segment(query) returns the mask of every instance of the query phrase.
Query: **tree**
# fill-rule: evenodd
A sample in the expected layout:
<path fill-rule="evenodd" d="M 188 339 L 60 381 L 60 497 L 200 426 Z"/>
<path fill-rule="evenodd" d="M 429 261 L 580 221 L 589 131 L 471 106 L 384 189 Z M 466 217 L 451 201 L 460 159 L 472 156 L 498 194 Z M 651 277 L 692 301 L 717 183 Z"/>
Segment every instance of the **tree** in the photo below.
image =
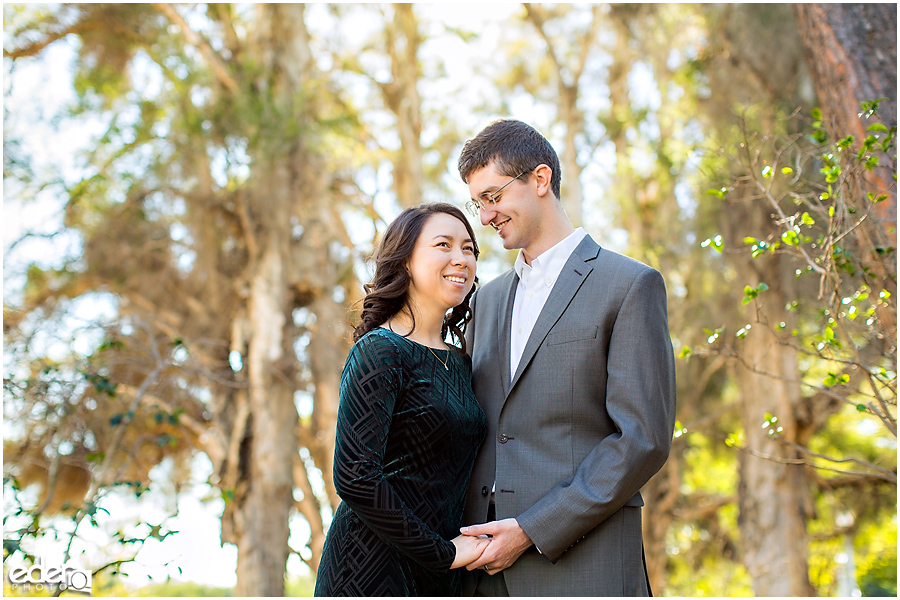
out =
<path fill-rule="evenodd" d="M 353 115 L 346 113 L 316 69 L 301 5 L 261 5 L 248 12 L 226 5 L 210 5 L 205 13 L 178 5 L 75 5 L 39 18 L 10 39 L 5 57 L 23 61 L 69 33 L 79 36 L 81 58 L 76 82 L 84 111 L 105 115 L 111 126 L 87 161 L 89 174 L 66 190 L 66 226 L 84 236 L 84 254 L 55 269 L 31 269 L 26 296 L 6 328 L 9 336 L 28 336 L 29 316 L 71 298 L 106 289 L 117 299 L 121 319 L 110 331 L 119 344 L 102 349 L 110 356 L 164 346 L 158 360 L 167 373 L 120 359 L 118 369 L 99 366 L 107 390 L 130 403 L 116 420 L 87 406 L 83 419 L 66 433 L 79 436 L 115 470 L 135 448 L 116 448 L 116 440 L 136 434 L 146 404 L 168 406 L 168 414 L 208 415 L 198 421 L 197 444 L 210 458 L 226 502 L 222 538 L 239 546 L 238 592 L 256 595 L 282 595 L 295 474 L 304 498 L 297 504 L 313 530 L 312 554 L 305 557 L 315 569 L 322 543 L 322 510 L 306 477 L 312 465 L 321 470 L 332 505 L 337 502 L 330 481 L 339 371 L 348 345 L 344 302 L 358 297 L 354 248 L 340 216 L 346 201 L 339 184 L 347 175 L 340 165 L 328 165 L 329 148 L 354 127 Z M 164 82 L 155 95 L 129 75 L 129 69 L 149 69 Z M 300 421 L 294 402 L 297 393 L 313 395 L 315 407 L 310 421 Z M 95 490 L 121 482 L 120 478 L 105 479 L 88 463 Z M 308 450 L 308 460 L 298 459 L 298 436 Z M 58 474 L 48 467 L 51 490 Z"/>
<path fill-rule="evenodd" d="M 823 481 L 809 466 L 831 469 L 819 460 L 860 461 L 868 467 L 862 472 L 847 473 L 851 485 L 872 485 L 874 481 L 895 482 L 895 466 L 847 456 L 847 437 L 836 456 L 826 456 L 810 450 L 830 419 L 847 418 L 842 408 L 860 393 L 876 401 L 869 410 L 887 424 L 888 433 L 896 437 L 895 417 L 896 395 L 889 378 L 871 381 L 872 391 L 867 394 L 860 386 L 834 390 L 830 387 L 851 382 L 847 365 L 854 365 L 858 375 L 885 369 L 889 373 L 896 362 L 896 350 L 876 351 L 874 360 L 863 358 L 864 350 L 851 357 L 836 349 L 843 345 L 851 354 L 873 341 L 892 338 L 890 319 L 880 320 L 874 329 L 836 340 L 834 332 L 855 318 L 857 307 L 850 314 L 840 307 L 861 297 L 864 303 L 871 285 L 879 286 L 875 272 L 885 275 L 888 288 L 896 276 L 873 249 L 893 252 L 868 225 L 846 217 L 859 211 L 864 222 L 878 193 L 852 182 L 866 171 L 856 160 L 868 159 L 868 150 L 859 151 L 858 159 L 848 162 L 849 138 L 829 150 L 804 149 L 796 121 L 773 119 L 761 110 L 739 132 L 740 147 L 727 164 L 740 165 L 729 186 L 709 192 L 724 201 L 730 217 L 720 223 L 721 239 L 714 242 L 745 283 L 745 304 L 752 305 L 756 314 L 748 314 L 734 344 L 712 335 L 741 366 L 737 371 L 743 392 L 741 437 L 730 439 L 734 447 L 743 447 L 741 479 L 741 530 L 745 562 L 754 580 L 754 591 L 761 595 L 807 595 L 811 590 L 806 566 L 815 512 L 814 498 L 837 481 Z M 739 36 L 728 52 L 732 61 L 749 63 L 748 73 L 759 79 L 763 91 L 774 90 L 775 75 L 758 67 L 769 63 L 757 48 L 750 54 Z M 734 246 L 741 239 L 751 246 L 752 262 Z M 824 184 L 817 180 L 813 156 L 823 161 Z M 750 25 L 765 14 L 740 20 L 743 31 L 755 31 Z M 895 313 L 889 302 L 865 310 Z M 789 66 L 787 48 L 782 43 L 780 67 Z M 810 369 L 799 364 L 815 363 L 817 358 L 831 365 Z M 797 342 L 786 342 L 782 329 L 799 337 Z M 808 378 L 827 373 L 822 384 L 812 384 Z M 786 190 L 776 179 L 787 175 L 791 181 Z M 786 511 L 769 511 L 771 504 L 794 508 Z M 812 282 L 800 276 L 813 272 L 821 279 Z M 774 94 L 768 101 L 776 106 L 785 100 Z M 828 137 L 817 129 L 815 139 L 822 142 Z M 884 144 L 890 144 L 891 130 L 882 125 L 887 134 Z M 790 40 L 790 34 L 782 31 L 775 37 Z M 781 577 L 773 577 L 773 569 L 780 569 Z M 807 351 L 810 340 L 817 351 Z M 800 233 L 805 226 L 815 231 Z M 770 136 L 756 132 L 774 131 Z"/>

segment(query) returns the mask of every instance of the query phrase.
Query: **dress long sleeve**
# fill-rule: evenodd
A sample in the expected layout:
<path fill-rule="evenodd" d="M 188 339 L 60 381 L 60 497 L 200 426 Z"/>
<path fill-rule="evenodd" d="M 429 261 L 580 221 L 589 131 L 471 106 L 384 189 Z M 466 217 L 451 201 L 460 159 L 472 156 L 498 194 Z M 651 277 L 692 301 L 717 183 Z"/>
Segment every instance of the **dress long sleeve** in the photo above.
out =
<path fill-rule="evenodd" d="M 385 459 L 393 417 L 398 404 L 402 401 L 406 375 L 403 368 L 401 350 L 390 340 L 380 335 L 362 338 L 352 349 L 342 376 L 337 424 L 334 469 L 334 480 L 337 493 L 361 520 L 384 542 L 429 571 L 440 573 L 448 571 L 455 557 L 455 547 L 425 523 L 400 496 L 385 475 Z"/>

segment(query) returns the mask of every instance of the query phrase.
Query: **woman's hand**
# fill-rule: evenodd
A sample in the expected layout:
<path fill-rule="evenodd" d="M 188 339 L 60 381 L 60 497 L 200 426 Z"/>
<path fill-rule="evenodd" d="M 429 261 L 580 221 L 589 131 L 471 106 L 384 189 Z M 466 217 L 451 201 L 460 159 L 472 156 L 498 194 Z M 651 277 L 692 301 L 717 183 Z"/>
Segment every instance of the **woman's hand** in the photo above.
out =
<path fill-rule="evenodd" d="M 451 540 L 456 548 L 456 556 L 450 568 L 453 569 L 463 567 L 478 559 L 491 540 L 486 537 L 478 537 L 461 535 Z"/>

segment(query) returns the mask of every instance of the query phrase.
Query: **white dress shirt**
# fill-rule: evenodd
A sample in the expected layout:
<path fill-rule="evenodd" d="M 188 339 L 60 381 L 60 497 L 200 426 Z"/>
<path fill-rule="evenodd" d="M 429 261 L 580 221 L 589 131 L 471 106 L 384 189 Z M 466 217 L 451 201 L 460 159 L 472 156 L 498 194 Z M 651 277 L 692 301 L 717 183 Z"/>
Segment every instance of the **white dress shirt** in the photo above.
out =
<path fill-rule="evenodd" d="M 525 347 L 535 323 L 549 296 L 567 260 L 586 234 L 582 227 L 578 229 L 531 261 L 531 265 L 526 264 L 522 250 L 518 254 L 514 267 L 519 279 L 515 295 L 512 316 L 510 354 L 510 381 L 514 376 Z"/>

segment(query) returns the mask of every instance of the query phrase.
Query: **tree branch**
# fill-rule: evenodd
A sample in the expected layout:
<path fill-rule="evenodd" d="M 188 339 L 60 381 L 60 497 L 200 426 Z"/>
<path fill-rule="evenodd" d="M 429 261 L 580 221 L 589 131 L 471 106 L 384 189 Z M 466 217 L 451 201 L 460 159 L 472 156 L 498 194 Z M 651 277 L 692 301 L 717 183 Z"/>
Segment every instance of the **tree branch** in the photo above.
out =
<path fill-rule="evenodd" d="M 592 21 L 590 26 L 580 41 L 580 50 L 578 64 L 574 73 L 573 84 L 577 84 L 582 76 L 587 60 L 590 54 L 590 48 L 599 28 L 600 18 L 600 5 L 594 5 L 591 10 L 592 14 Z"/>
<path fill-rule="evenodd" d="M 757 451 L 749 448 L 737 446 L 732 446 L 741 451 L 761 459 L 781 464 L 789 465 L 806 466 L 814 469 L 838 473 L 843 475 L 867 477 L 874 477 L 897 484 L 897 477 L 896 473 L 876 467 L 880 471 L 885 471 L 885 474 L 843 470 L 817 465 L 803 459 L 795 459 L 785 458 Z M 855 459 L 839 459 L 834 462 L 842 462 L 851 461 L 860 462 Z M 829 457 L 822 457 L 827 461 Z"/>
<path fill-rule="evenodd" d="M 541 37 L 547 45 L 548 53 L 556 68 L 557 74 L 562 82 L 562 65 L 556 54 L 554 46 L 544 28 L 545 21 L 543 15 L 538 11 L 542 10 L 529 3 L 523 3 L 527 15 L 529 19 L 535 27 Z"/>
<path fill-rule="evenodd" d="M 155 7 L 181 29 L 190 44 L 198 48 L 202 55 L 209 63 L 218 80 L 231 92 L 236 94 L 238 90 L 238 85 L 228 72 L 228 67 L 225 61 L 212 47 L 209 42 L 196 32 L 192 30 L 185 20 L 175 9 L 173 5 L 164 3 L 153 3 Z"/>
<path fill-rule="evenodd" d="M 873 475 L 896 483 L 897 481 L 897 474 L 891 470 L 885 469 L 867 461 L 851 457 L 842 459 L 835 458 L 819 453 L 815 452 L 804 446 L 795 443 L 786 439 L 782 436 L 776 434 L 771 436 L 798 451 L 811 456 L 835 463 L 845 463 L 852 462 L 864 467 L 872 469 L 881 473 Z"/>
<path fill-rule="evenodd" d="M 33 43 L 27 46 L 11 51 L 3 50 L 3 57 L 14 60 L 20 58 L 36 55 L 46 47 L 52 43 L 61 39 L 72 33 L 80 33 L 91 28 L 91 23 L 80 21 L 60 31 L 50 34 L 44 39 Z"/>

